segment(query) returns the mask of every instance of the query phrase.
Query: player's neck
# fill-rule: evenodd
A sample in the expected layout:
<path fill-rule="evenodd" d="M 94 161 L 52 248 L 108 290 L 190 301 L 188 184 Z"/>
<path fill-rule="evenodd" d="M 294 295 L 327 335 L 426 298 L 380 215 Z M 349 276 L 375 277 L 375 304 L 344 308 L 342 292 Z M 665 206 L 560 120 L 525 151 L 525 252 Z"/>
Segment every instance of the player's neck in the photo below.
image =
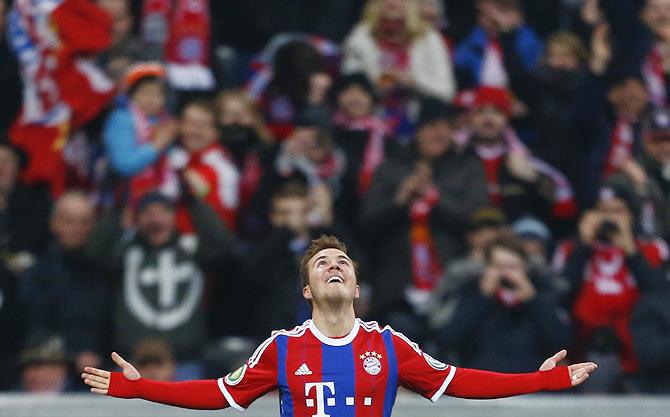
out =
<path fill-rule="evenodd" d="M 319 308 L 315 307 L 312 314 L 312 320 L 317 329 L 326 336 L 331 337 L 339 337 L 344 336 L 350 333 L 354 326 L 355 320 L 355 314 L 353 306 L 341 309 L 329 309 Z"/>

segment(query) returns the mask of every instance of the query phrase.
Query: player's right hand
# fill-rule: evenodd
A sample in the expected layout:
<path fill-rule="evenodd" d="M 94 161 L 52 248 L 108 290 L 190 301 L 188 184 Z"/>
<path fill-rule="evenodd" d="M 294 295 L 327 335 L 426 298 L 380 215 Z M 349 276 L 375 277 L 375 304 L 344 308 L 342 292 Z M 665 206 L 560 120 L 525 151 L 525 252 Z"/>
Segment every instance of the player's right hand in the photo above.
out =
<path fill-rule="evenodd" d="M 91 387 L 90 391 L 96 394 L 106 395 L 108 392 L 110 384 L 111 373 L 108 371 L 90 367 L 86 367 L 81 376 L 84 381 L 84 383 Z M 140 374 L 134 367 L 115 352 L 112 352 L 111 357 L 114 362 L 120 367 L 125 378 L 132 381 L 140 378 Z"/>

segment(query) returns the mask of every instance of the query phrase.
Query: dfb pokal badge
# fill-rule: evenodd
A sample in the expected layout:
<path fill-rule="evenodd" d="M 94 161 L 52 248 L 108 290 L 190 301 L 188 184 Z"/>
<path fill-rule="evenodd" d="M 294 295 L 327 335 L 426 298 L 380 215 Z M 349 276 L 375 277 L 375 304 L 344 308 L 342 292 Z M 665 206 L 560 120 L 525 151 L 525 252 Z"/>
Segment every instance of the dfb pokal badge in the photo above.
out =
<path fill-rule="evenodd" d="M 380 360 L 382 357 L 382 355 L 375 352 L 376 351 L 370 352 L 368 351 L 358 357 L 363 360 L 363 365 L 365 372 L 371 375 L 376 375 L 380 373 L 382 365 Z"/>

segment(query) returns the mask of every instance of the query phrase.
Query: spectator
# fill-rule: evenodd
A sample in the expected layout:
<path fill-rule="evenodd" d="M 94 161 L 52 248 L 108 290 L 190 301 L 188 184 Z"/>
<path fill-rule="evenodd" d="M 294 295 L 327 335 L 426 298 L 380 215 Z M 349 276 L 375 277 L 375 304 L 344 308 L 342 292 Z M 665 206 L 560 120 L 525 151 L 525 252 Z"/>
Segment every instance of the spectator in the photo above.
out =
<path fill-rule="evenodd" d="M 599 52 L 594 51 L 591 58 L 578 36 L 570 32 L 556 32 L 548 39 L 546 48 L 537 66 L 527 69 L 516 54 L 510 54 L 506 62 L 511 88 L 520 99 L 532 110 L 522 122 L 517 120 L 516 125 L 523 128 L 524 139 L 538 157 L 555 167 L 565 175 L 574 188 L 578 201 L 584 203 L 582 186 L 584 177 L 589 168 L 584 157 L 575 158 L 575 155 L 585 155 L 592 151 L 593 140 L 579 134 L 578 122 L 583 120 L 583 113 L 593 114 L 593 109 L 588 107 L 594 104 L 590 100 L 595 76 L 588 67 L 604 66 L 600 73 L 608 62 L 608 57 L 601 65 Z M 592 44 L 594 48 L 599 47 L 604 33 L 595 31 Z"/>
<path fill-rule="evenodd" d="M 491 203 L 502 210 L 510 221 L 514 221 L 522 215 L 529 213 L 548 220 L 556 230 L 565 229 L 576 212 L 576 207 L 571 187 L 563 175 L 554 168 L 534 157 L 518 138 L 515 131 L 509 126 L 512 103 L 509 94 L 506 90 L 493 87 L 479 87 L 473 94 L 470 113 L 472 130 L 469 140 L 473 145 L 476 153 L 482 162 L 486 175 L 488 192 Z"/>
<path fill-rule="evenodd" d="M 0 342 L 0 354 L 4 359 L 0 365 L 0 391 L 9 390 L 17 385 L 18 379 L 18 353 L 21 346 L 23 333 L 23 327 L 22 318 L 18 294 L 18 283 L 15 275 L 7 268 L 3 262 L 0 262 L 0 326 L 3 330 L 3 336 Z"/>
<path fill-rule="evenodd" d="M 64 348 L 64 341 L 59 336 L 42 336 L 29 342 L 20 354 L 21 372 L 21 390 L 26 393 L 37 394 L 54 394 L 76 390 L 68 371 L 70 363 Z"/>
<path fill-rule="evenodd" d="M 610 181 L 628 189 L 641 202 L 640 225 L 642 231 L 651 234 L 657 234 L 667 241 L 670 237 L 670 202 L 669 198 L 670 188 L 670 122 L 670 111 L 665 108 L 653 109 L 647 116 L 642 126 L 642 150 L 637 158 L 631 158 L 622 164 L 621 169 L 611 177 Z"/>
<path fill-rule="evenodd" d="M 315 197 L 304 184 L 298 181 L 289 181 L 280 185 L 273 193 L 270 206 L 269 217 L 271 228 L 270 234 L 253 246 L 243 259 L 244 274 L 253 287 L 251 291 L 258 296 L 258 305 L 264 306 L 263 311 L 255 316 L 253 322 L 253 337 L 261 340 L 267 337 L 271 330 L 284 326 L 288 323 L 300 323 L 308 318 L 310 313 L 309 307 L 302 297 L 300 288 L 296 285 L 299 266 L 298 260 L 312 239 L 326 233 L 336 233 L 341 236 L 346 236 L 347 231 L 333 223 L 332 200 L 327 194 Z M 260 258 L 265 260 L 261 263 L 257 262 Z"/>
<path fill-rule="evenodd" d="M 45 254 L 22 277 L 20 286 L 22 307 L 26 317 L 26 330 L 29 338 L 47 334 L 57 334 L 61 336 L 66 354 L 73 360 L 77 371 L 82 371 L 85 366 L 100 366 L 102 362 L 102 355 L 107 349 L 106 339 L 110 308 L 108 283 L 101 263 L 94 260 L 87 254 L 86 249 L 96 217 L 94 208 L 85 194 L 75 191 L 68 191 L 56 201 L 50 219 L 50 227 L 54 238 Z M 86 299 L 85 303 L 72 301 Z"/>
<path fill-rule="evenodd" d="M 456 49 L 454 57 L 459 87 L 468 88 L 482 85 L 504 88 L 510 88 L 508 71 L 506 67 L 507 62 L 512 56 L 520 61 L 527 71 L 535 66 L 542 52 L 543 46 L 542 42 L 531 28 L 525 24 L 520 0 L 477 0 L 477 25 L 464 40 L 459 43 Z"/>
<path fill-rule="evenodd" d="M 559 292 L 553 286 L 552 277 L 532 267 L 519 241 L 515 237 L 501 236 L 490 242 L 485 251 L 485 270 L 474 278 L 473 282 L 460 290 L 456 299 L 451 301 L 451 315 L 444 318 L 435 330 L 436 338 L 442 348 L 454 350 L 458 357 L 457 363 L 464 367 L 482 366 L 501 372 L 528 372 L 534 370 L 538 361 L 568 343 L 570 326 L 567 313 L 561 312 Z"/>
<path fill-rule="evenodd" d="M 419 341 L 423 338 L 420 316 L 424 314 L 422 307 L 442 275 L 443 261 L 462 252 L 461 236 L 470 212 L 486 203 L 485 182 L 484 173 L 476 155 L 468 148 L 460 152 L 454 144 L 451 123 L 451 108 L 440 100 L 431 98 L 424 101 L 419 116 L 416 140 L 408 151 L 386 160 L 376 173 L 369 191 L 363 201 L 360 220 L 361 235 L 366 237 L 372 257 L 385 253 L 394 253 L 392 258 L 372 258 L 376 261 L 374 275 L 378 280 L 372 284 L 375 312 L 398 329 Z"/>
<path fill-rule="evenodd" d="M 639 204 L 634 195 L 621 187 L 607 186 L 602 189 L 595 209 L 584 212 L 579 223 L 579 236 L 576 240 L 563 242 L 558 248 L 555 256 L 554 265 L 568 280 L 570 288 L 569 302 L 574 320 L 578 353 L 584 355 L 603 355 L 612 359 L 610 366 L 601 366 L 609 379 L 591 383 L 592 389 L 605 391 L 621 389 L 622 378 L 621 373 L 629 375 L 638 371 L 639 363 L 634 351 L 630 327 L 631 313 L 640 296 L 660 282 L 660 265 L 668 259 L 667 245 L 659 239 L 642 237 L 639 233 L 636 215 L 639 211 Z"/>
<path fill-rule="evenodd" d="M 134 364 L 143 377 L 148 379 L 167 382 L 175 380 L 176 364 L 172 348 L 166 340 L 158 338 L 148 338 L 139 342 L 134 348 L 131 356 Z"/>
<path fill-rule="evenodd" d="M 460 257 L 449 261 L 445 266 L 445 274 L 431 295 L 429 321 L 431 327 L 439 327 L 451 313 L 452 305 L 448 302 L 465 286 L 469 285 L 481 275 L 485 269 L 484 250 L 491 242 L 507 232 L 508 227 L 504 214 L 498 209 L 491 207 L 483 207 L 473 212 L 470 216 L 465 233 L 465 239 L 468 249 L 467 253 Z"/>
<path fill-rule="evenodd" d="M 246 232 L 246 213 L 253 196 L 258 189 L 264 168 L 271 166 L 275 149 L 272 145 L 274 140 L 261 115 L 250 97 L 242 90 L 227 90 L 220 93 L 215 100 L 215 105 L 217 112 L 217 122 L 220 129 L 220 141 L 223 146 L 230 151 L 232 158 L 241 174 L 239 191 L 240 197 L 239 207 L 241 232 Z"/>
<path fill-rule="evenodd" d="M 643 74 L 646 86 L 652 103 L 657 106 L 666 106 L 669 104 L 668 99 L 668 75 L 670 72 L 670 3 L 666 0 L 645 0 L 640 16 L 647 27 L 649 33 L 645 33 L 649 38 L 649 48 L 648 53 L 643 64 Z"/>
<path fill-rule="evenodd" d="M 332 82 L 331 77 L 327 71 L 327 59 L 310 38 L 288 36 L 283 39 L 277 40 L 278 45 L 271 55 L 272 69 L 268 70 L 272 77 L 262 96 L 257 92 L 251 91 L 252 97 L 258 97 L 259 103 L 272 135 L 279 140 L 283 140 L 291 134 L 293 127 L 293 120 L 301 114 L 307 107 L 319 107 L 325 105 L 326 96 Z"/>
<path fill-rule="evenodd" d="M 270 166 L 265 169 L 250 210 L 250 215 L 255 218 L 264 218 L 269 206 L 269 198 L 274 190 L 282 183 L 291 179 L 295 179 L 306 182 L 311 194 L 325 193 L 337 199 L 341 196 L 343 184 L 343 178 L 347 165 L 346 157 L 343 151 L 334 145 L 329 126 L 328 116 L 318 108 L 308 108 L 295 120 L 295 127 L 291 135 L 283 142 L 274 149 Z"/>
<path fill-rule="evenodd" d="M 667 302 L 670 290 L 667 281 L 657 289 L 642 296 L 633 311 L 631 326 L 634 348 L 640 364 L 640 370 L 638 387 L 642 392 L 656 394 L 663 394 L 667 395 L 670 391 L 670 337 L 670 306 Z"/>
<path fill-rule="evenodd" d="M 551 232 L 541 220 L 531 216 L 525 216 L 514 222 L 511 226 L 514 233 L 519 239 L 527 255 L 529 263 L 533 264 L 540 267 L 548 267 L 548 255 L 552 247 L 552 239 Z"/>
<path fill-rule="evenodd" d="M 212 207 L 229 230 L 235 231 L 237 227 L 237 211 L 239 203 L 239 172 L 229 152 L 219 142 L 219 132 L 216 125 L 216 114 L 211 102 L 204 100 L 191 100 L 182 108 L 180 120 L 180 150 L 186 152 L 184 156 L 187 161 L 183 169 L 183 177 L 191 193 L 200 198 Z M 179 230 L 187 230 L 192 229 L 192 223 L 187 210 L 181 207 L 177 210 L 177 219 L 183 223 Z"/>
<path fill-rule="evenodd" d="M 242 169 L 250 153 L 257 151 L 272 143 L 273 139 L 261 115 L 248 95 L 243 90 L 225 90 L 218 94 L 214 102 L 217 113 L 217 123 L 221 131 L 221 144 L 230 151 L 238 168 Z"/>
<path fill-rule="evenodd" d="M 338 217 L 351 225 L 355 223 L 358 213 L 359 199 L 366 194 L 369 189 L 375 171 L 383 161 L 391 145 L 387 139 L 389 134 L 387 125 L 376 111 L 377 97 L 373 86 L 362 72 L 343 76 L 337 80 L 331 92 L 332 100 L 335 104 L 336 110 L 333 119 L 334 124 L 333 133 L 335 144 L 345 152 L 347 161 L 346 173 L 344 177 L 342 195 L 336 202 L 336 212 Z"/>
<path fill-rule="evenodd" d="M 173 201 L 158 192 L 152 192 L 143 196 L 138 204 L 135 219 L 136 232 L 129 235 L 120 226 L 121 209 L 115 208 L 106 213 L 98 222 L 92 240 L 92 251 L 114 269 L 119 285 L 114 311 L 114 346 L 123 352 L 128 352 L 141 340 L 147 337 L 164 337 L 174 348 L 179 372 L 198 375 L 193 362 L 206 341 L 205 302 L 205 272 L 219 265 L 230 250 L 230 236 L 212 208 L 196 198 L 192 198 L 188 204 L 195 227 L 194 235 L 177 232 L 175 221 L 175 207 Z"/>
<path fill-rule="evenodd" d="M 178 126 L 176 122 L 170 118 L 165 109 L 166 92 L 165 81 L 165 71 L 161 64 L 154 63 L 140 63 L 130 68 L 124 80 L 128 100 L 127 104 L 113 111 L 106 121 L 103 132 L 103 139 L 112 170 L 126 180 L 130 195 L 130 201 L 132 205 L 136 204 L 140 196 L 157 187 L 173 197 L 176 192 L 176 178 L 166 157 L 166 151 L 177 135 Z"/>
<path fill-rule="evenodd" d="M 366 5 L 362 21 L 357 24 L 344 42 L 343 50 L 342 73 L 364 72 L 381 93 L 383 105 L 389 118 L 394 121 L 396 132 L 404 133 L 408 122 L 407 104 L 415 95 L 426 96 L 433 96 L 450 101 L 456 90 L 450 55 L 440 33 L 421 18 L 417 0 L 406 1 L 398 0 L 369 0 Z"/>
<path fill-rule="evenodd" d="M 36 256 L 40 255 L 48 239 L 48 220 L 51 201 L 48 188 L 38 184 L 26 185 L 17 181 L 20 169 L 26 166 L 26 154 L 16 147 L 4 141 L 0 141 L 0 252 L 8 267 L 16 272 L 22 272 L 34 262 Z"/>

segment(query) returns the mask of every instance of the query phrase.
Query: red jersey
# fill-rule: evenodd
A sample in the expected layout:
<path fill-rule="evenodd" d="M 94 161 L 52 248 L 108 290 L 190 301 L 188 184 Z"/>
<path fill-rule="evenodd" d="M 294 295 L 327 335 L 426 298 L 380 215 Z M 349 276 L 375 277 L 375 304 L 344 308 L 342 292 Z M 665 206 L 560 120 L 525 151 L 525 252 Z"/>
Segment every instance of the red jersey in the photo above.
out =
<path fill-rule="evenodd" d="M 285 417 L 387 417 L 391 415 L 398 386 L 402 386 L 434 401 L 444 394 L 465 398 L 497 398 L 548 390 L 568 389 L 572 384 L 568 368 L 564 366 L 557 366 L 550 370 L 524 374 L 506 374 L 454 367 L 435 360 L 404 336 L 387 326 L 382 328 L 375 322 L 366 322 L 356 319 L 351 333 L 341 338 L 330 338 L 321 333 L 311 320 L 289 331 L 283 330 L 276 332 L 262 344 L 242 367 L 218 380 L 163 382 L 143 379 L 129 380 L 118 372 L 111 372 L 108 395 L 121 398 L 141 398 L 162 403 L 197 409 L 217 409 L 229 407 L 242 411 L 258 398 L 271 391 L 278 390 L 280 395 L 280 416 Z"/>
<path fill-rule="evenodd" d="M 439 362 L 425 353 L 414 343 L 388 326 L 382 328 L 375 322 L 366 322 L 356 319 L 353 330 L 344 338 L 331 338 L 324 335 L 316 328 L 311 320 L 289 331 L 277 331 L 260 346 L 246 364 L 237 370 L 218 380 L 219 388 L 231 406 L 242 411 L 263 394 L 275 389 L 279 389 L 281 416 L 304 417 L 333 415 L 340 416 L 390 416 L 399 384 L 433 401 L 437 400 L 446 390 L 454 376 L 456 368 Z"/>

